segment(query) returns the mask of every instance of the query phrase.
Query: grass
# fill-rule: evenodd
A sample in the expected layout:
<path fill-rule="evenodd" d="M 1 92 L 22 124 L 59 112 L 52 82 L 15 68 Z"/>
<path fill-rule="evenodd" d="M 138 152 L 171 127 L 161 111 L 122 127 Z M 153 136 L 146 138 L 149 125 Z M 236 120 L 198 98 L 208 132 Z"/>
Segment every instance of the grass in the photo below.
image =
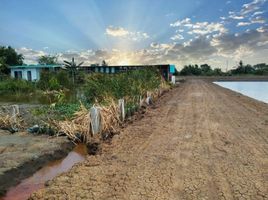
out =
<path fill-rule="evenodd" d="M 39 117 L 43 117 L 52 118 L 55 120 L 60 120 L 71 119 L 74 115 L 75 112 L 79 111 L 81 104 L 79 103 L 67 103 L 63 104 L 57 104 L 41 106 L 37 108 L 32 109 L 31 111 L 32 115 Z M 85 106 L 88 107 L 89 107 L 89 105 Z"/>

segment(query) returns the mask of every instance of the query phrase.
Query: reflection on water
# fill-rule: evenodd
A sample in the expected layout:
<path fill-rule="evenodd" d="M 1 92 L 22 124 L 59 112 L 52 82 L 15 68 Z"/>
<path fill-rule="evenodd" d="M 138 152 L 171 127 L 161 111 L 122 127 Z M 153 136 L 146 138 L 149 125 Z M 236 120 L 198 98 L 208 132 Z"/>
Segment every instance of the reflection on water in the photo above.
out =
<path fill-rule="evenodd" d="M 223 81 L 225 82 L 213 82 L 221 86 L 232 90 L 238 92 L 255 99 L 268 103 L 268 82 L 257 82 L 259 81 L 253 82 L 235 82 L 229 81 L 231 82 L 227 82 Z"/>
<path fill-rule="evenodd" d="M 44 187 L 44 183 L 49 180 L 53 179 L 56 176 L 63 172 L 65 172 L 69 170 L 75 164 L 80 162 L 84 160 L 87 154 L 87 150 L 85 145 L 81 144 L 75 147 L 73 151 L 68 154 L 65 158 L 60 160 L 54 161 L 48 164 L 38 171 L 36 173 L 30 177 L 24 180 L 18 185 L 9 189 L 5 196 L 2 198 L 0 198 L 0 200 L 24 200 L 28 199 L 31 194 L 35 191 Z"/>

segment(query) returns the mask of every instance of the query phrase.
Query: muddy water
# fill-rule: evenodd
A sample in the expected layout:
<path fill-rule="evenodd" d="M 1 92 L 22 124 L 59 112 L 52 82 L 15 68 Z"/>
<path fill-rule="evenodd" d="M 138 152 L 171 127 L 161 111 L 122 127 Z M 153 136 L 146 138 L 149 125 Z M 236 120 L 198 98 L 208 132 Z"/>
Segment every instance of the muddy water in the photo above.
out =
<path fill-rule="evenodd" d="M 51 162 L 35 173 L 35 174 L 28 178 L 24 180 L 18 185 L 14 187 L 10 188 L 4 197 L 0 198 L 0 200 L 24 200 L 28 199 L 31 194 L 35 191 L 44 187 L 45 182 L 52 179 L 56 176 L 63 172 L 65 172 L 69 170 L 74 164 L 81 162 L 86 159 L 87 151 L 86 146 L 82 144 L 80 144 L 75 147 L 73 151 L 72 151 L 63 159 Z"/>

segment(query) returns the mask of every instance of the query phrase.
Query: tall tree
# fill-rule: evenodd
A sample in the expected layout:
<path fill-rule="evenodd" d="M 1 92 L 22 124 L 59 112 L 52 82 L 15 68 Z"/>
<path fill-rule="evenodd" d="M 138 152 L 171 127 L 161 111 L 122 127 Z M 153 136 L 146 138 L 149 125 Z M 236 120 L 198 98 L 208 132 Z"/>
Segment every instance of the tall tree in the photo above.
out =
<path fill-rule="evenodd" d="M 59 63 L 57 61 L 57 56 L 47 55 L 43 55 L 45 56 L 41 56 L 38 60 L 38 63 L 44 65 L 50 65 Z"/>
<path fill-rule="evenodd" d="M 0 72 L 8 74 L 9 72 L 8 66 L 17 65 L 21 65 L 23 64 L 23 60 L 24 58 L 22 54 L 18 54 L 12 47 L 8 46 L 9 47 L 1 46 L 0 47 Z"/>
<path fill-rule="evenodd" d="M 84 62 L 82 62 L 77 65 L 74 60 L 74 59 L 73 57 L 71 62 L 69 62 L 64 60 L 65 66 L 64 64 L 64 68 L 68 70 L 68 72 L 69 70 L 72 76 L 73 84 L 75 83 L 75 79 L 76 73 L 79 69 L 83 63 Z"/>
<path fill-rule="evenodd" d="M 202 64 L 200 67 L 201 70 L 203 75 L 210 75 L 210 74 L 212 71 L 211 67 L 207 64 Z"/>

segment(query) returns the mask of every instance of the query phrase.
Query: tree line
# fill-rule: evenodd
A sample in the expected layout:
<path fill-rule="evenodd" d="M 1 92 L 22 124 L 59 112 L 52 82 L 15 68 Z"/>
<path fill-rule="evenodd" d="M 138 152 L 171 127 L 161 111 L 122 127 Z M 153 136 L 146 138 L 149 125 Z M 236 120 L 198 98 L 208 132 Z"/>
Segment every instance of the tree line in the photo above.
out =
<path fill-rule="evenodd" d="M 206 64 L 198 65 L 197 64 L 193 65 L 185 65 L 181 71 L 176 71 L 176 75 L 180 75 L 187 76 L 191 75 L 198 76 L 219 76 L 242 75 L 250 74 L 255 75 L 268 75 L 268 66 L 266 63 L 262 63 L 254 65 L 253 66 L 248 64 L 244 65 L 242 61 L 240 61 L 239 64 L 232 69 L 225 72 L 222 71 L 221 68 L 215 68 L 213 69 L 210 65 Z M 22 54 L 19 54 L 11 47 L 0 46 L 0 74 L 9 74 L 9 66 L 16 65 L 23 65 L 24 58 Z M 40 64 L 58 64 L 57 56 L 47 55 L 39 57 L 38 62 Z M 77 67 L 72 59 L 72 62 L 65 61 L 65 66 L 69 69 L 73 69 Z M 107 65 L 106 61 L 103 61 L 102 65 Z M 78 66 L 80 65 L 82 64 L 78 64 Z"/>
<path fill-rule="evenodd" d="M 177 73 L 177 75 L 190 76 L 188 75 L 201 76 L 222 76 L 241 75 L 268 75 L 268 66 L 266 63 L 262 63 L 254 65 L 244 65 L 242 61 L 240 61 L 239 64 L 232 69 L 227 71 L 228 72 L 224 72 L 219 68 L 212 69 L 212 67 L 207 64 L 203 64 L 199 66 L 197 65 L 185 65 L 181 71 Z"/>

